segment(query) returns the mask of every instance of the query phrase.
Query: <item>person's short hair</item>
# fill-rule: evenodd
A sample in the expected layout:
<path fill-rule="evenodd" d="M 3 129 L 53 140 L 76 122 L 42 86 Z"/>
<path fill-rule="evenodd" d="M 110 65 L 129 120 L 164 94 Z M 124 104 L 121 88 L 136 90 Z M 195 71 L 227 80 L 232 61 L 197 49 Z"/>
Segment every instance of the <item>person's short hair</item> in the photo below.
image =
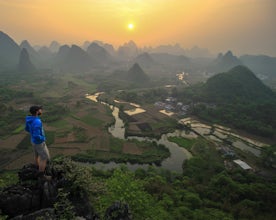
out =
<path fill-rule="evenodd" d="M 42 106 L 31 106 L 29 110 L 32 115 L 35 115 L 38 110 L 42 109 Z"/>

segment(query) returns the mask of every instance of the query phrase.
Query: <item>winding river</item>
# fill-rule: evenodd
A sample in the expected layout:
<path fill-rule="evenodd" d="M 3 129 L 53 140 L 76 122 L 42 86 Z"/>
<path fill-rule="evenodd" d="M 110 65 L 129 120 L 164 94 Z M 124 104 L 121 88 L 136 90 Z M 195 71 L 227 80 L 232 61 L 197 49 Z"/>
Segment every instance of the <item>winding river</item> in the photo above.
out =
<path fill-rule="evenodd" d="M 220 126 L 215 126 L 214 135 L 210 135 L 211 127 L 196 121 L 192 122 L 187 118 L 179 122 L 185 124 L 185 121 L 192 124 L 192 128 L 197 134 L 191 132 L 188 134 L 181 130 L 176 130 L 172 133 L 163 134 L 160 139 L 156 139 L 145 137 L 139 137 L 131 136 L 126 139 L 136 139 L 140 141 L 154 141 L 165 146 L 170 150 L 171 156 L 163 161 L 161 164 L 161 167 L 168 170 L 178 172 L 182 172 L 182 165 L 184 160 L 192 157 L 191 153 L 185 149 L 180 147 L 176 144 L 172 142 L 168 141 L 168 137 L 173 136 L 189 138 L 196 138 L 199 134 L 207 139 L 212 140 L 216 142 L 223 142 L 223 140 L 231 138 L 232 142 L 232 147 L 238 148 L 244 151 L 250 152 L 259 158 L 261 152 L 260 148 L 266 145 L 237 135 L 229 132 L 230 129 Z M 112 110 L 112 114 L 115 119 L 115 124 L 109 127 L 108 130 L 114 137 L 126 140 L 125 135 L 125 130 L 123 121 L 119 117 L 119 109 L 116 107 L 103 102 L 100 104 L 108 105 Z M 138 168 L 146 168 L 150 165 L 144 164 L 129 164 L 131 163 L 122 164 L 113 162 L 105 163 L 98 162 L 94 165 L 98 168 L 103 169 L 110 169 L 124 165 L 125 165 L 131 170 L 135 170 Z M 87 95 L 86 97 L 91 100 L 97 102 L 97 98 L 101 93 L 97 93 L 94 95 Z"/>
<path fill-rule="evenodd" d="M 171 155 L 161 163 L 161 167 L 168 170 L 178 172 L 182 172 L 182 166 L 184 159 L 188 159 L 192 156 L 190 152 L 185 149 L 180 147 L 176 144 L 167 140 L 169 136 L 175 136 L 188 137 L 184 131 L 177 130 L 173 131 L 175 132 L 162 135 L 160 139 L 157 139 L 145 137 L 139 137 L 131 136 L 126 139 L 136 139 L 140 141 L 154 141 L 165 146 L 169 149 Z M 126 140 L 124 134 L 125 134 L 125 130 L 123 121 L 119 117 L 119 109 L 116 107 L 103 102 L 100 104 L 108 105 L 112 110 L 112 114 L 115 119 L 115 124 L 109 127 L 108 131 L 115 137 Z M 97 168 L 104 169 L 111 169 L 122 165 L 126 165 L 130 170 L 135 170 L 138 168 L 146 168 L 150 165 L 146 164 L 132 164 L 128 163 L 124 164 L 112 162 L 106 163 L 97 162 L 95 165 Z M 88 98 L 93 101 L 97 101 L 93 96 L 89 96 Z"/>
<path fill-rule="evenodd" d="M 181 172 L 182 170 L 182 164 L 184 160 L 190 158 L 192 154 L 185 149 L 180 147 L 176 144 L 172 142 L 168 141 L 168 137 L 171 136 L 185 136 L 185 132 L 182 132 L 178 130 L 175 131 L 175 132 L 167 134 L 163 134 L 160 139 L 157 139 L 145 137 L 137 137 L 133 136 L 126 138 L 129 139 L 136 139 L 140 141 L 154 141 L 165 146 L 170 150 L 171 156 L 163 161 L 161 164 L 161 167 L 172 171 Z M 116 121 L 114 125 L 110 127 L 109 128 L 109 132 L 115 137 L 122 139 L 124 139 L 125 130 L 123 121 L 119 118 L 118 113 L 119 115 L 119 110 L 117 107 L 113 107 L 113 111 L 112 113 Z M 134 164 L 134 168 L 138 167 Z"/>

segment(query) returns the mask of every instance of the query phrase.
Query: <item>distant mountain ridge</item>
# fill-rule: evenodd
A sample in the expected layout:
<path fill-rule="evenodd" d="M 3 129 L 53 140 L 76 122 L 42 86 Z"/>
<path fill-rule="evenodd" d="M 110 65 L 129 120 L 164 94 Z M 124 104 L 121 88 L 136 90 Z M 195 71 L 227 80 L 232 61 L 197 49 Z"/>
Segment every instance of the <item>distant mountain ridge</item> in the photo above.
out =
<path fill-rule="evenodd" d="M 244 65 L 248 66 L 251 70 L 257 74 L 264 75 L 270 78 L 275 77 L 276 75 L 276 57 L 271 57 L 263 55 L 244 55 L 239 58 L 241 60 Z"/>
<path fill-rule="evenodd" d="M 218 73 L 227 71 L 236 66 L 241 65 L 242 65 L 242 63 L 236 56 L 235 57 L 231 51 L 228 51 L 224 54 L 220 53 L 214 61 L 209 65 L 208 70 L 209 72 Z"/>
<path fill-rule="evenodd" d="M 56 41 L 52 41 L 49 47 L 50 51 L 54 53 L 58 52 L 59 49 L 61 45 Z"/>
<path fill-rule="evenodd" d="M 155 65 L 157 65 L 157 63 L 152 57 L 149 53 L 143 53 L 139 55 L 134 59 L 134 62 L 139 64 L 142 68 L 149 68 Z"/>
<path fill-rule="evenodd" d="M 19 61 L 19 57 L 21 49 L 20 48 L 14 40 L 6 34 L 4 32 L 0 31 L 0 69 L 6 69 L 15 68 Z"/>
<path fill-rule="evenodd" d="M 126 43 L 118 48 L 118 53 L 119 57 L 124 58 L 122 59 L 127 59 L 136 57 L 139 54 L 139 50 L 137 46 L 134 41 L 128 41 L 130 42 Z"/>
<path fill-rule="evenodd" d="M 216 59 L 209 53 L 208 49 L 203 49 L 198 47 L 194 47 L 190 49 L 183 49 L 179 44 L 171 45 L 161 45 L 154 48 L 150 47 L 138 48 L 134 41 L 130 41 L 124 44 L 115 50 L 112 45 L 96 40 L 91 43 L 87 40 L 82 46 L 72 45 L 68 46 L 61 45 L 56 41 L 52 41 L 49 46 L 33 46 L 26 40 L 19 45 L 10 37 L 0 30 L 0 72 L 16 70 L 19 60 L 21 48 L 26 48 L 28 52 L 30 61 L 37 67 L 37 70 L 49 70 L 53 72 L 91 72 L 96 68 L 106 71 L 112 72 L 115 70 L 128 71 L 127 68 L 136 63 L 151 76 L 166 76 L 169 74 L 176 74 L 183 71 L 189 73 L 190 75 L 197 74 L 197 79 L 201 79 L 209 77 L 217 73 L 225 72 L 238 65 L 247 65 L 260 79 L 273 86 L 276 82 L 276 58 L 262 55 L 245 55 L 238 58 L 230 51 L 223 54 L 219 54 Z"/>
<path fill-rule="evenodd" d="M 99 66 L 106 65 L 112 62 L 113 58 L 112 57 L 105 48 L 102 47 L 97 44 L 98 43 L 93 42 L 88 46 L 87 50 L 86 50 L 89 55 L 94 62 Z"/>
<path fill-rule="evenodd" d="M 65 45 L 61 47 L 56 57 L 57 63 L 56 61 L 55 68 L 61 72 L 72 72 L 70 73 L 79 72 L 85 72 L 90 71 L 92 67 L 94 62 L 93 61 L 85 51 L 78 46 L 73 44 L 70 48 L 68 45 Z"/>

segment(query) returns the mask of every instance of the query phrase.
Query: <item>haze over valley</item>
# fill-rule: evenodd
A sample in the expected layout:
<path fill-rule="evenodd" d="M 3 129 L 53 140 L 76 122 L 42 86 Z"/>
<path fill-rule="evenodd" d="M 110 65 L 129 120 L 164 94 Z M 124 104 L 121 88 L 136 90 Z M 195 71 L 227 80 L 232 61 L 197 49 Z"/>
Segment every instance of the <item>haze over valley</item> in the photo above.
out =
<path fill-rule="evenodd" d="M 50 217 L 54 219 L 165 219 L 218 220 L 246 219 L 266 220 L 275 219 L 276 189 L 276 34 L 274 26 L 276 3 L 271 0 L 246 0 L 220 1 L 216 0 L 134 1 L 93 0 L 67 1 L 0 0 L 0 214 L 0 219 L 42 219 Z M 38 169 L 33 163 L 34 154 L 29 134 L 25 130 L 25 119 L 32 105 L 43 105 L 42 121 L 51 158 L 44 173 L 51 180 L 40 180 L 37 175 Z"/>
<path fill-rule="evenodd" d="M 151 77 L 160 76 L 173 77 L 177 74 L 184 72 L 190 79 L 192 83 L 203 81 L 214 74 L 226 71 L 238 65 L 243 65 L 249 68 L 263 81 L 273 87 L 275 83 L 275 74 L 276 58 L 265 55 L 243 55 L 238 57 L 229 50 L 224 53 L 213 55 L 206 49 L 195 47 L 191 49 L 184 49 L 179 45 L 163 45 L 152 48 L 139 48 L 132 40 L 115 49 L 112 45 L 100 41 L 86 42 L 82 45 L 60 45 L 57 41 L 53 41 L 49 46 L 39 46 L 33 47 L 26 39 L 18 44 L 7 34 L 1 31 L 0 34 L 0 44 L 1 48 L 0 55 L 1 59 L 0 71 L 8 71 L 31 72 L 36 70 L 40 71 L 45 70 L 55 73 L 94 73 L 101 70 L 101 75 L 107 74 L 111 74 L 117 71 L 126 71 L 136 63 Z"/>

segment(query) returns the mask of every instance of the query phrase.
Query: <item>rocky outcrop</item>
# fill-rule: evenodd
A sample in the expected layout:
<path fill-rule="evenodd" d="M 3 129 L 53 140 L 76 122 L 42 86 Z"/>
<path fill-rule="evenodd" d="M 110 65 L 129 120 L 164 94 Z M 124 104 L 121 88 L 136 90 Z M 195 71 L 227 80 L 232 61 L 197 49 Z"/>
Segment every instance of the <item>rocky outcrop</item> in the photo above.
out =
<path fill-rule="evenodd" d="M 18 219 L 36 219 L 31 217 L 32 216 L 39 217 L 37 215 L 44 216 L 45 212 L 50 213 L 51 216 L 54 211 L 54 206 L 59 200 L 59 195 L 60 189 L 69 190 L 69 189 L 65 187 L 71 184 L 64 178 L 63 171 L 55 169 L 54 167 L 47 167 L 47 175 L 52 175 L 52 180 L 50 181 L 41 180 L 37 178 L 38 174 L 38 170 L 36 166 L 32 164 L 27 164 L 18 172 L 19 180 L 18 184 L 3 189 L 0 193 L 0 207 L 3 214 L 7 215 L 11 218 Z M 80 216 L 86 219 L 97 219 L 92 207 L 89 202 L 88 197 L 83 191 L 78 193 L 75 193 L 68 198 L 73 206 L 73 211 L 78 216 Z"/>
<path fill-rule="evenodd" d="M 72 190 L 70 187 L 74 184 L 65 178 L 65 171 L 60 168 L 62 166 L 48 165 L 46 169 L 46 175 L 51 175 L 53 180 L 49 181 L 38 179 L 38 167 L 33 164 L 27 164 L 18 172 L 19 182 L 16 184 L 0 190 L 0 214 L 8 216 L 8 219 L 16 220 L 55 219 L 71 219 L 68 214 L 64 218 L 64 211 L 65 215 L 68 210 L 80 219 L 93 220 L 98 220 L 100 219 L 90 203 L 87 193 L 83 190 Z M 107 209 L 105 213 L 104 219 L 109 220 L 130 220 L 131 216 L 128 205 L 120 202 L 121 201 L 117 201 Z"/>

